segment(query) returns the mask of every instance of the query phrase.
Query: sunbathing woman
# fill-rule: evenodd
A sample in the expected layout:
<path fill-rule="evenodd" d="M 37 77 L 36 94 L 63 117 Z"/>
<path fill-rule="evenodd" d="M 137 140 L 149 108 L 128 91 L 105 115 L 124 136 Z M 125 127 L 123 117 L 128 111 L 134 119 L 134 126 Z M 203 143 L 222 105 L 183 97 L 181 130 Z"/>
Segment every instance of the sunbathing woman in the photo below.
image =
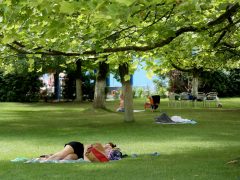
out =
<path fill-rule="evenodd" d="M 64 149 L 54 154 L 50 155 L 44 155 L 40 156 L 41 160 L 47 160 L 45 161 L 52 160 L 76 160 L 80 158 L 82 158 L 87 161 L 89 161 L 89 160 L 85 155 L 85 154 L 87 150 L 91 145 L 86 145 L 85 147 L 82 143 L 75 141 L 73 141 L 66 144 L 65 143 Z M 112 149 L 116 147 L 116 145 L 110 142 L 104 145 L 103 145 L 105 152 L 106 157 L 110 157 L 110 153 Z"/>
<path fill-rule="evenodd" d="M 124 97 L 122 93 L 120 96 L 120 98 L 119 109 L 118 107 L 116 111 L 119 112 L 124 112 L 125 111 L 124 106 Z"/>
<path fill-rule="evenodd" d="M 147 97 L 149 101 L 150 102 L 146 102 L 144 105 L 144 110 L 146 110 L 146 108 L 150 108 L 153 109 L 153 103 L 154 105 L 153 100 L 154 99 L 150 96 L 147 96 Z"/>

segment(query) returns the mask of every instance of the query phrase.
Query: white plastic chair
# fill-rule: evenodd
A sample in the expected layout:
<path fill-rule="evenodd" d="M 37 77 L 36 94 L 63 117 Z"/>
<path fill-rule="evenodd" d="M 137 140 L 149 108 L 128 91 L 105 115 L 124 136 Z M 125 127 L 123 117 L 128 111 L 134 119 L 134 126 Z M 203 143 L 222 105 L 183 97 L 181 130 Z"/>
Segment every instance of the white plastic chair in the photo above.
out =
<path fill-rule="evenodd" d="M 171 106 L 177 107 L 179 105 L 181 108 L 181 98 L 179 94 L 174 93 L 170 92 L 168 96 L 169 100 L 168 104 L 169 108 Z"/>
<path fill-rule="evenodd" d="M 219 101 L 219 99 L 217 95 L 218 95 L 217 92 L 209 92 L 208 94 L 207 92 L 206 99 L 207 104 L 208 102 L 208 107 L 210 107 L 211 102 L 214 102 L 216 106 L 217 107 L 218 107 Z"/>
<path fill-rule="evenodd" d="M 181 94 L 180 92 L 181 104 L 185 105 L 183 104 L 186 104 L 188 107 L 189 103 L 190 101 L 191 103 L 190 97 L 189 99 L 190 95 L 188 92 L 182 92 Z"/>
<path fill-rule="evenodd" d="M 206 105 L 206 94 L 202 92 L 198 92 L 196 100 L 198 101 L 202 101 L 203 103 L 203 107 L 207 106 Z"/>

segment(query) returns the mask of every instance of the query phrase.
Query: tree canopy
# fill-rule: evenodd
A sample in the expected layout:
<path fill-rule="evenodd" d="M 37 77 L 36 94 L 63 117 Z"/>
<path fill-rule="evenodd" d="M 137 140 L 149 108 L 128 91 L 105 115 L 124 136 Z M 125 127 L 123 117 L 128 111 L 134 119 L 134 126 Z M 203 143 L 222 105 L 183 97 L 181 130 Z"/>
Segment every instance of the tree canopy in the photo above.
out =
<path fill-rule="evenodd" d="M 152 55 L 158 52 L 159 48 L 164 46 L 170 43 L 174 40 L 189 32 L 198 33 L 206 33 L 211 40 L 216 42 L 212 45 L 220 51 L 226 50 L 239 56 L 239 31 L 238 31 L 240 20 L 239 3 L 235 1 L 219 0 L 159 0 L 93 0 L 89 1 L 85 0 L 38 0 L 34 1 L 26 0 L 1 0 L 0 11 L 0 22 L 1 58 L 11 55 L 24 54 L 47 55 L 82 56 L 96 55 L 104 53 L 108 55 L 114 53 L 117 55 L 122 55 L 120 52 L 142 55 L 141 52 L 151 51 Z M 112 62 L 111 55 L 108 61 Z"/>

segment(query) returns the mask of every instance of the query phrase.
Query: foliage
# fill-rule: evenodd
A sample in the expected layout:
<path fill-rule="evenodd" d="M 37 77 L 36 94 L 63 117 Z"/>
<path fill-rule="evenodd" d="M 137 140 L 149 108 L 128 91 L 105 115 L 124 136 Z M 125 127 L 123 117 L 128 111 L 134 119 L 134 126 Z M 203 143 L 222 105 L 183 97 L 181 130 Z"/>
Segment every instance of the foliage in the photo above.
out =
<path fill-rule="evenodd" d="M 168 90 L 171 92 L 179 93 L 184 92 L 189 92 L 191 91 L 191 87 L 190 83 L 191 79 L 189 76 L 189 73 L 183 72 L 177 70 L 174 70 L 170 71 L 167 77 L 169 78 L 169 83 Z"/>
<path fill-rule="evenodd" d="M 144 88 L 140 87 L 136 87 L 132 90 L 134 91 L 133 95 L 134 93 L 134 97 L 139 98 L 143 97 L 144 93 L 143 95 L 144 91 Z"/>
<path fill-rule="evenodd" d="M 205 92 L 215 91 L 219 93 L 217 94 L 222 97 L 229 97 L 236 96 L 240 96 L 239 87 L 240 89 L 240 70 L 238 69 L 232 69 L 234 70 L 226 71 L 219 71 L 204 73 L 202 77 L 202 82 L 200 86 L 199 90 Z"/>
<path fill-rule="evenodd" d="M 83 78 L 83 87 L 82 85 L 83 93 L 83 99 L 86 100 L 93 100 L 94 98 L 94 89 L 96 76 L 93 72 L 89 71 L 85 73 L 82 78 Z"/>
<path fill-rule="evenodd" d="M 233 70 L 225 71 L 214 71 L 210 72 L 206 71 L 201 73 L 199 79 L 200 80 L 199 87 L 199 91 L 207 93 L 212 91 L 216 91 L 220 97 L 227 97 L 240 96 L 239 91 L 240 83 L 240 70 L 238 69 L 231 69 Z M 191 88 L 191 77 L 188 73 L 184 72 L 176 71 L 172 71 L 169 81 L 169 91 L 178 93 L 185 92 L 189 92 Z M 178 73 L 173 76 L 174 72 L 178 72 Z"/>
<path fill-rule="evenodd" d="M 164 76 L 160 76 L 159 79 L 154 79 L 153 82 L 155 85 L 155 90 L 157 94 L 161 96 L 161 98 L 166 98 L 168 85 L 166 82 L 166 77 Z"/>
<path fill-rule="evenodd" d="M 229 83 L 228 88 L 228 94 L 225 96 L 240 96 L 240 91 L 239 93 L 240 85 L 240 69 L 234 69 L 232 70 L 231 70 L 229 75 L 228 76 Z"/>
<path fill-rule="evenodd" d="M 39 100 L 39 96 L 40 88 L 42 85 L 41 81 L 39 79 L 39 75 L 35 73 L 34 72 L 21 74 L 17 73 L 8 74 L 4 75 L 1 71 L 0 76 L 0 101 L 4 102 L 8 101 L 9 102 L 32 102 L 37 101 Z"/>
<path fill-rule="evenodd" d="M 63 87 L 63 98 L 69 100 L 74 100 L 76 97 L 76 77 L 74 73 L 69 71 L 67 73 L 66 71 L 66 76 L 64 80 L 65 82 L 64 86 Z"/>
<path fill-rule="evenodd" d="M 83 100 L 93 100 L 94 96 L 94 92 L 95 76 L 94 72 L 88 71 L 84 71 L 82 74 L 82 86 L 83 96 Z M 76 97 L 75 98 L 76 90 L 76 78 L 77 74 L 75 72 L 69 71 L 67 73 L 66 82 L 65 80 L 65 85 L 63 88 L 63 97 L 66 99 L 70 99 L 74 100 Z"/>
<path fill-rule="evenodd" d="M 2 0 L 0 7 L 0 21 L 1 59 L 7 56 L 19 54 L 34 54 L 40 57 L 44 55 L 61 55 L 74 57 L 79 56 L 87 57 L 93 55 L 99 58 L 102 54 L 109 56 L 108 60 L 110 64 L 118 64 L 131 61 L 133 56 L 140 57 L 144 55 L 146 58 L 159 57 L 159 49 L 171 43 L 175 40 L 183 43 L 187 50 L 185 54 L 189 53 L 193 44 L 202 47 L 206 50 L 210 50 L 213 46 L 218 48 L 219 52 L 223 52 L 223 42 L 226 42 L 224 48 L 226 49 L 226 44 L 236 46 L 234 52 L 238 51 L 237 41 L 233 40 L 239 38 L 239 31 L 237 31 L 239 23 L 239 4 L 233 0 L 206 0 L 196 1 L 188 0 L 184 1 L 174 0 L 149 1 L 143 0 L 119 1 L 121 0 L 95 0 L 91 1 L 79 0 L 66 1 L 64 0 L 58 0 L 29 2 L 28 0 L 15 1 L 11 0 Z M 214 53 L 206 52 L 209 56 L 214 57 Z M 174 51 L 176 57 L 182 51 Z M 227 53 L 234 54 L 228 48 Z M 194 42 L 189 44 L 188 38 Z M 151 66 L 154 70 L 157 66 Z M 193 38 L 194 35 L 199 38 Z M 184 36 L 185 40 L 181 40 Z"/>

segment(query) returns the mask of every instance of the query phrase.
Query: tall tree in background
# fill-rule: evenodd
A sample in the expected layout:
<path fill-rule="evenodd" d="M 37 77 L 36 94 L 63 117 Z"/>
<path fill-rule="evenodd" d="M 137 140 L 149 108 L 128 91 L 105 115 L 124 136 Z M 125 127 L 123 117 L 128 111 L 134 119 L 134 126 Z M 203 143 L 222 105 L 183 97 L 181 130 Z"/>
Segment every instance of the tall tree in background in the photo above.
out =
<path fill-rule="evenodd" d="M 76 77 L 77 75 L 76 80 L 76 97 L 75 101 L 81 102 L 83 101 L 83 97 L 82 84 L 82 60 L 80 59 L 79 58 L 76 62 Z"/>
<path fill-rule="evenodd" d="M 96 108 L 105 108 L 106 85 L 106 81 L 107 75 L 109 72 L 109 64 L 106 63 L 106 60 L 105 60 L 98 62 L 98 67 L 96 79 L 94 95 L 94 102 L 93 106 Z"/>
<path fill-rule="evenodd" d="M 124 63 L 119 65 L 119 72 L 121 80 L 123 90 L 124 102 L 124 110 L 125 108 L 124 114 L 124 118 L 126 122 L 134 121 L 133 108 L 133 97 L 132 86 L 130 82 L 129 69 L 129 65 L 128 63 Z"/>

